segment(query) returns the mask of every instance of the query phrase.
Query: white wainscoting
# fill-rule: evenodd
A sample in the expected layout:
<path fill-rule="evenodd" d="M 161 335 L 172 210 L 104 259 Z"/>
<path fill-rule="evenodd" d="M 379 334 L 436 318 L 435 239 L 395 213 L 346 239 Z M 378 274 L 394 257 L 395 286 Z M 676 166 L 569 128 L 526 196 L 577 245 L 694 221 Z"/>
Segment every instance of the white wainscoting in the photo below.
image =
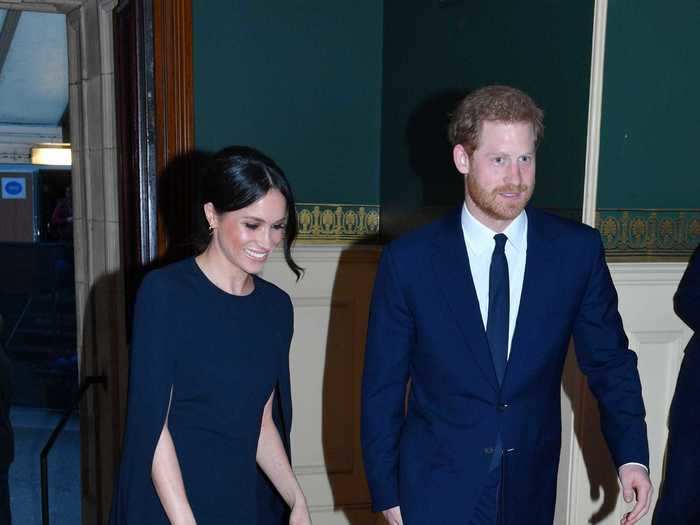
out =
<path fill-rule="evenodd" d="M 298 284 L 279 253 L 267 263 L 263 276 L 288 292 L 292 298 L 295 311 L 295 330 L 290 361 L 294 412 L 292 430 L 292 464 L 310 504 L 313 522 L 317 525 L 374 525 L 383 521 L 370 511 L 370 500 L 364 476 L 359 438 L 360 395 L 361 377 L 370 295 L 380 251 L 378 247 L 319 246 L 301 245 L 294 249 L 295 261 L 307 270 Z"/>
<path fill-rule="evenodd" d="M 673 312 L 672 299 L 685 267 L 685 263 L 610 263 L 611 272 L 619 297 L 619 307 L 631 348 L 636 352 L 646 408 L 649 440 L 651 477 L 655 489 L 652 511 L 663 474 L 663 463 L 667 434 L 667 414 L 672 397 L 684 347 L 692 334 L 689 329 Z M 562 398 L 563 428 L 563 445 L 556 519 L 556 524 L 578 525 L 589 522 L 604 525 L 615 525 L 630 506 L 623 501 L 615 470 L 600 431 L 596 401 L 575 369 L 575 362 L 572 367 L 567 370 L 569 385 L 564 381 L 565 389 L 575 394 Z M 646 525 L 651 524 L 651 512 L 639 523 Z M 575 415 L 571 415 L 572 405 L 576 407 Z"/>

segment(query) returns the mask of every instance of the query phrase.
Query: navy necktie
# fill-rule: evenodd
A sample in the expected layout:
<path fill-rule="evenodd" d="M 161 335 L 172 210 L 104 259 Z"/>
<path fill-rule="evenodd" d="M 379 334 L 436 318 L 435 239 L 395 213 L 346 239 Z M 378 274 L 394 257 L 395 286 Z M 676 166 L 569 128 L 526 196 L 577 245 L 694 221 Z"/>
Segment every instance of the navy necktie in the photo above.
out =
<path fill-rule="evenodd" d="M 507 358 L 509 323 L 509 286 L 508 265 L 504 249 L 507 239 L 506 235 L 501 233 L 494 236 L 496 244 L 492 255 L 489 278 L 489 303 L 487 323 L 487 337 L 499 384 L 502 383 L 505 371 Z"/>

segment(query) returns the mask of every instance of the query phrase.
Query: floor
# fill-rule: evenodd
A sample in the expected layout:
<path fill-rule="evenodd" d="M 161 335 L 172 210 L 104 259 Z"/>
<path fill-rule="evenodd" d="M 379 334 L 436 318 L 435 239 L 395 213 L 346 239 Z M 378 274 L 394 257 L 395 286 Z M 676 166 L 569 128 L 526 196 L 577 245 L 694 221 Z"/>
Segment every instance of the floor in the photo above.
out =
<path fill-rule="evenodd" d="M 6 280 L 0 293 L 0 313 L 3 319 L 0 341 L 11 362 L 12 394 L 13 404 L 11 415 L 15 436 L 15 459 L 9 474 L 13 525 L 42 525 L 40 454 L 65 409 L 73 403 L 78 387 L 75 299 L 72 260 L 73 249 L 70 243 L 0 243 L 0 257 L 12 278 Z M 51 525 L 80 525 L 80 444 L 78 415 L 69 420 L 48 456 L 49 516 Z"/>
<path fill-rule="evenodd" d="M 14 525 L 41 525 L 40 453 L 60 418 L 60 413 L 43 409 L 12 407 L 11 417 L 15 434 L 15 460 L 10 469 L 10 481 L 11 503 Z M 80 525 L 80 445 L 78 415 L 73 415 L 64 428 L 48 456 L 49 516 L 51 525 Z"/>

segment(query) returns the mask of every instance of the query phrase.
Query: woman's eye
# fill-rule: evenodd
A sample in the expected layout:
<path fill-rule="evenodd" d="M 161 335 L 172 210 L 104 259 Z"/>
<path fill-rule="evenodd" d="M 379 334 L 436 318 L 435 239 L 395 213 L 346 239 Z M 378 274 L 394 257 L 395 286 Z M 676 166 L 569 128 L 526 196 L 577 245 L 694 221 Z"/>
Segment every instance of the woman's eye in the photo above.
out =
<path fill-rule="evenodd" d="M 255 230 L 258 228 L 258 224 L 248 223 L 244 223 L 244 224 L 246 228 L 251 230 Z"/>
<path fill-rule="evenodd" d="M 276 230 L 285 230 L 286 228 L 286 224 L 278 224 L 273 226 L 273 228 Z"/>

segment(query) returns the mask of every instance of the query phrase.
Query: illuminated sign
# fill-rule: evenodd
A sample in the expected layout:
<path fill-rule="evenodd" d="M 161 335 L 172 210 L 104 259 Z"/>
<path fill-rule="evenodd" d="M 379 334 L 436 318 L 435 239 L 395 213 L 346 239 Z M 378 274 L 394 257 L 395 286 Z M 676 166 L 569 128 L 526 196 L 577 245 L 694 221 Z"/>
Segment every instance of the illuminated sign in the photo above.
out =
<path fill-rule="evenodd" d="M 2 199 L 26 199 L 26 179 L 23 177 L 1 177 L 2 193 Z"/>

